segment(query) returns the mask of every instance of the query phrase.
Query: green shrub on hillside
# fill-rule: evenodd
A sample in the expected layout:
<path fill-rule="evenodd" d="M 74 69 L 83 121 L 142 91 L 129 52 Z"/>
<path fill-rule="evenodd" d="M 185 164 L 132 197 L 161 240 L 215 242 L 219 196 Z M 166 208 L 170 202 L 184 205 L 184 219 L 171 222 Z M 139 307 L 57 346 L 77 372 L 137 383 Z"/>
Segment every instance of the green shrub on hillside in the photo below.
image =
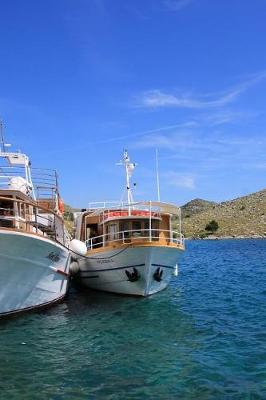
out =
<path fill-rule="evenodd" d="M 211 221 L 206 225 L 205 230 L 212 233 L 216 232 L 218 230 L 219 226 L 217 222 L 218 221 L 213 220 Z"/>

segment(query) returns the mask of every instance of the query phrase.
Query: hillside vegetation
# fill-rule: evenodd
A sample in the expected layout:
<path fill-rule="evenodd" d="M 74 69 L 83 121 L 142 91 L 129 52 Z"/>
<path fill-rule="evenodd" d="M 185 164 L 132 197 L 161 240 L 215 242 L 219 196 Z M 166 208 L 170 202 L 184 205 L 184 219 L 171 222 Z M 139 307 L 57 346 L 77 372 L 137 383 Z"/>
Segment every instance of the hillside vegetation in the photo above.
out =
<path fill-rule="evenodd" d="M 73 213 L 77 211 L 80 211 L 80 209 L 74 208 L 67 204 L 65 204 L 64 207 L 65 208 L 64 213 L 64 217 L 65 225 L 70 234 L 74 233 L 73 232 L 74 219 L 74 215 Z"/>
<path fill-rule="evenodd" d="M 220 203 L 209 202 L 199 199 L 193 200 L 186 204 L 182 207 L 183 223 L 183 232 L 186 237 L 204 238 L 205 237 L 266 237 L 266 189 L 258 192 L 242 197 L 233 200 Z M 212 234 L 205 229 L 207 224 L 214 220 L 218 223 L 218 230 Z"/>
<path fill-rule="evenodd" d="M 201 212 L 210 210 L 214 208 L 214 206 L 218 204 L 218 203 L 213 202 L 204 200 L 202 199 L 195 199 L 190 201 L 183 206 L 181 207 L 182 211 L 182 216 L 185 218 L 189 217 L 195 214 L 201 213 Z"/>

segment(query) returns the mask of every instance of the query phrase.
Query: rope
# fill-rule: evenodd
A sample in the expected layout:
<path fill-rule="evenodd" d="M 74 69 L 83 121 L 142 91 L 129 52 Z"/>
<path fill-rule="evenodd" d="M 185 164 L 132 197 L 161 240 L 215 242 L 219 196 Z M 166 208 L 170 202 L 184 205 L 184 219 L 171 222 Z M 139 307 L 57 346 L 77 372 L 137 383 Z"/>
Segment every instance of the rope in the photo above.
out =
<path fill-rule="evenodd" d="M 124 248 L 115 254 L 107 257 L 91 257 L 82 255 L 70 249 L 61 243 L 57 241 L 60 245 L 76 255 L 80 258 L 88 259 L 92 259 L 103 260 L 112 258 L 117 256 L 125 251 L 132 245 L 131 243 L 129 244 Z"/>

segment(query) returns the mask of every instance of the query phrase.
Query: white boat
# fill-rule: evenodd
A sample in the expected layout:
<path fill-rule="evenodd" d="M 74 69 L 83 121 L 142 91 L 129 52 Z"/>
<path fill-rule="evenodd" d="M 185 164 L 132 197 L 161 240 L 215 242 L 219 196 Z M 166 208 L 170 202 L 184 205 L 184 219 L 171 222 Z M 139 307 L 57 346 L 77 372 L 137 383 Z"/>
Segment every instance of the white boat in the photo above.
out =
<path fill-rule="evenodd" d="M 33 309 L 42 306 L 46 306 L 63 299 L 67 291 L 69 276 L 69 265 L 71 260 L 68 248 L 69 244 L 69 237 L 64 225 L 63 216 L 63 204 L 59 196 L 56 172 L 51 170 L 32 169 L 28 156 L 19 152 L 13 152 L 7 151 L 7 146 L 4 142 L 1 132 L 0 170 L 0 316 L 12 314 Z"/>
<path fill-rule="evenodd" d="M 131 163 L 127 152 L 125 150 L 122 163 L 125 167 L 126 173 L 126 185 L 127 199 L 126 203 L 121 202 L 113 203 L 91 204 L 88 209 L 76 215 L 76 239 L 85 242 L 87 247 L 86 257 L 77 257 L 78 265 L 76 276 L 82 284 L 90 288 L 117 293 L 131 295 L 147 296 L 160 291 L 167 287 L 173 274 L 177 276 L 179 256 L 184 252 L 184 239 L 181 233 L 181 215 L 179 207 L 158 201 L 153 201 L 134 202 L 130 186 L 130 180 L 135 164 Z M 178 227 L 178 231 L 174 231 L 173 223 Z"/>

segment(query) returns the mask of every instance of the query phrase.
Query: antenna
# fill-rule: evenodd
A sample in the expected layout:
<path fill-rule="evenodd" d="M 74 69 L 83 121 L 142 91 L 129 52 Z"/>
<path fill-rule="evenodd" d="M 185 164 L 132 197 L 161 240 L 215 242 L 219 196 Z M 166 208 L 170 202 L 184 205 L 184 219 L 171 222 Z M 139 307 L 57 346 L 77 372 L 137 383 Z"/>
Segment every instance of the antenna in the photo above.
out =
<path fill-rule="evenodd" d="M 7 147 L 11 147 L 11 144 L 5 143 L 3 131 L 3 123 L 1 119 L 0 122 L 0 135 L 1 151 L 2 153 L 6 153 L 6 149 Z"/>
<path fill-rule="evenodd" d="M 119 165 L 123 165 L 125 166 L 126 178 L 126 186 L 127 196 L 127 200 L 129 207 L 129 211 L 130 209 L 130 205 L 134 202 L 130 184 L 130 180 L 136 165 L 138 164 L 130 162 L 130 159 L 127 150 L 124 150 L 123 155 L 123 160 L 116 164 Z"/>
<path fill-rule="evenodd" d="M 158 152 L 158 148 L 156 148 L 156 173 L 157 189 L 157 198 L 160 203 L 160 188 L 159 173 L 159 169 Z"/>
<path fill-rule="evenodd" d="M 5 146 L 3 132 L 3 123 L 1 119 L 0 121 L 0 133 L 1 147 L 1 151 L 4 152 L 5 152 Z"/>

